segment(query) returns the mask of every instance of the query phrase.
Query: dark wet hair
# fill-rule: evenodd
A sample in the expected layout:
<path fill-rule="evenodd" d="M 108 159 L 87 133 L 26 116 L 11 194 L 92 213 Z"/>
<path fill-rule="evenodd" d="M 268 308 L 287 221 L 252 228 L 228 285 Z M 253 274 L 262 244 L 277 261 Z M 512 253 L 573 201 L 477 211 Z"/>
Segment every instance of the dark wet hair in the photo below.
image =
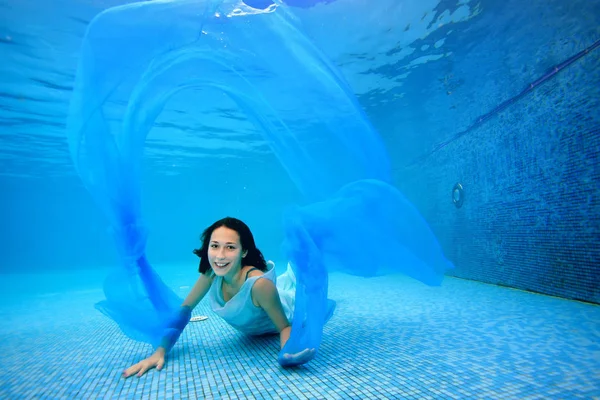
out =
<path fill-rule="evenodd" d="M 208 250 L 211 237 L 214 230 L 224 226 L 237 232 L 240 238 L 242 251 L 247 251 L 246 256 L 242 258 L 242 266 L 252 266 L 262 271 L 267 271 L 267 266 L 262 253 L 256 246 L 252 232 L 245 223 L 238 219 L 230 217 L 227 217 L 217 221 L 205 229 L 201 237 L 202 245 L 200 249 L 194 249 L 193 253 L 197 255 L 200 259 L 199 272 L 205 274 L 211 270 L 210 264 L 208 260 Z"/>

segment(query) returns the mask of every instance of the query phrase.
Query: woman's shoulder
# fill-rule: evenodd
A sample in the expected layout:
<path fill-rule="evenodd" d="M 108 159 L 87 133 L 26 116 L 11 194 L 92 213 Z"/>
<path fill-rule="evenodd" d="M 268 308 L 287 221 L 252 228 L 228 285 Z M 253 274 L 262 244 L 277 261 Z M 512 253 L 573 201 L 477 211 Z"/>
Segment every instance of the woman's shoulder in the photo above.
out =
<path fill-rule="evenodd" d="M 275 284 L 272 280 L 267 277 L 258 279 L 253 283 L 251 291 L 258 305 L 263 304 L 268 301 L 274 299 L 277 294 L 277 289 Z"/>
<path fill-rule="evenodd" d="M 265 264 L 265 268 L 266 269 L 262 270 L 258 267 L 254 266 L 244 266 L 244 271 L 247 271 L 244 273 L 248 273 L 248 278 L 251 277 L 265 275 L 271 276 L 274 272 L 275 270 L 275 266 L 274 262 L 269 260 Z"/>
<path fill-rule="evenodd" d="M 267 271 L 263 271 L 258 268 L 254 266 L 245 266 L 243 272 L 244 273 L 245 273 L 247 278 L 264 275 Z"/>
<path fill-rule="evenodd" d="M 256 269 L 248 273 L 248 279 L 254 277 L 258 277 L 261 279 L 254 279 L 252 285 L 254 290 L 257 288 L 262 288 L 266 286 L 274 285 L 274 281 L 276 277 L 275 274 L 275 268 L 271 265 L 267 265 L 267 270 L 263 271 Z"/>

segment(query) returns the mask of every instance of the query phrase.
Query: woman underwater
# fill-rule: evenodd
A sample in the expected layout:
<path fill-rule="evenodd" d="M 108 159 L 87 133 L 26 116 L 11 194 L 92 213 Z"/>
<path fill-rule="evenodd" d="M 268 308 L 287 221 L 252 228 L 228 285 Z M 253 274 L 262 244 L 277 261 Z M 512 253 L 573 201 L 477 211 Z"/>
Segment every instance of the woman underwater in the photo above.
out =
<path fill-rule="evenodd" d="M 153 367 L 160 371 L 164 365 L 166 356 L 189 321 L 193 310 L 207 294 L 213 311 L 235 328 L 248 335 L 259 335 L 279 332 L 280 344 L 282 349 L 290 337 L 291 327 L 290 322 L 293 317 L 295 289 L 295 277 L 289 265 L 285 273 L 276 278 L 273 262 L 267 263 L 255 243 L 252 233 L 247 225 L 238 219 L 227 217 L 214 223 L 204 231 L 201 238 L 203 246 L 193 252 L 201 258 L 199 268 L 200 276 L 181 306 L 180 314 L 170 322 L 160 345 L 151 356 L 126 369 L 122 376 L 126 378 L 135 374 L 139 377 Z M 284 354 L 284 366 L 303 364 L 314 357 L 315 349 L 306 349 L 296 354 Z M 329 300 L 327 318 L 331 317 L 335 304 Z"/>

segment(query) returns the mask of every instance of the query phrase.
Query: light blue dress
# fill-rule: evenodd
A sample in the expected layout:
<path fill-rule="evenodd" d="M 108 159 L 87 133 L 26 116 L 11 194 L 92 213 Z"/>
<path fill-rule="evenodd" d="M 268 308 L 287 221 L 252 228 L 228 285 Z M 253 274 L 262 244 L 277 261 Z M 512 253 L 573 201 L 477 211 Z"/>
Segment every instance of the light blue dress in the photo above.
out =
<path fill-rule="evenodd" d="M 210 288 L 208 296 L 212 310 L 229 324 L 241 332 L 250 335 L 257 335 L 279 333 L 272 321 L 263 309 L 254 305 L 251 294 L 254 283 L 259 279 L 269 279 L 276 285 L 285 315 L 290 323 L 293 317 L 295 296 L 296 279 L 289 263 L 286 272 L 277 277 L 273 262 L 267 263 L 268 270 L 262 275 L 249 277 L 243 284 L 238 293 L 225 303 L 223 296 L 222 288 L 223 278 L 217 275 Z"/>

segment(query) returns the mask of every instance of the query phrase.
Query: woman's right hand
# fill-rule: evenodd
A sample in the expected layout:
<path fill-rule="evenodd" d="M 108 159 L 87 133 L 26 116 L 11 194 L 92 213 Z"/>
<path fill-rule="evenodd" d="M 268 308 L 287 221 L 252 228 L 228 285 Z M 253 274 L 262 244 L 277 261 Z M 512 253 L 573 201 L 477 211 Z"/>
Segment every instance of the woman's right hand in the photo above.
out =
<path fill-rule="evenodd" d="M 123 372 L 123 377 L 127 378 L 135 374 L 139 377 L 141 376 L 150 369 L 155 368 L 160 371 L 164 365 L 165 361 L 165 357 L 164 352 L 157 351 L 151 356 L 140 362 L 130 367 Z"/>

